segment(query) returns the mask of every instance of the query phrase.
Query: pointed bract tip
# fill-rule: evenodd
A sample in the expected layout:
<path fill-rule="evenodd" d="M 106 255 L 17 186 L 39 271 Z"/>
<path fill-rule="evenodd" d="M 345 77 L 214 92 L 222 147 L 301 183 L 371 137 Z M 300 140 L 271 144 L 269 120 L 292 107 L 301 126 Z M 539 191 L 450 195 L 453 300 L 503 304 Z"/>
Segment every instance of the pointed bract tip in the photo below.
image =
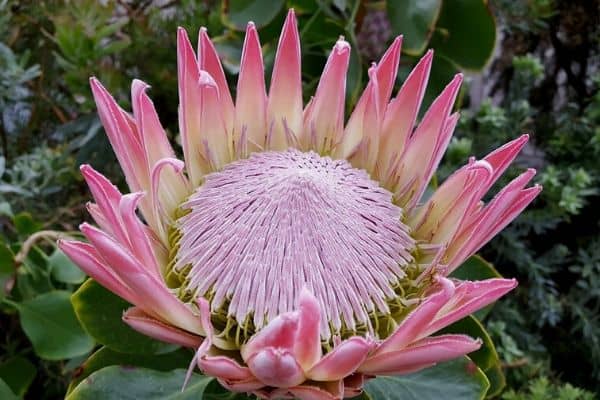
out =
<path fill-rule="evenodd" d="M 334 46 L 334 51 L 335 51 L 339 54 L 344 53 L 342 52 L 350 51 L 351 45 L 350 47 L 350 43 L 345 40 L 343 36 L 339 36 L 341 37 L 339 38 Z"/>
<path fill-rule="evenodd" d="M 128 193 L 122 196 L 122 199 L 131 199 L 131 200 L 136 207 L 141 198 L 145 196 L 147 192 L 143 191 L 138 191 L 136 192 Z"/>
<path fill-rule="evenodd" d="M 79 230 L 85 234 L 87 233 L 85 232 L 89 232 L 92 227 L 89 223 L 85 222 L 83 222 L 78 226 Z"/>
<path fill-rule="evenodd" d="M 150 85 L 143 81 L 139 79 L 135 78 L 132 82 L 132 87 L 133 89 L 137 89 L 138 86 L 140 89 L 141 94 L 151 87 Z"/>
<path fill-rule="evenodd" d="M 247 31 L 250 30 L 256 30 L 256 26 L 254 22 L 252 21 L 248 21 L 247 26 Z"/>
<path fill-rule="evenodd" d="M 199 79 L 198 81 L 199 85 L 204 86 L 217 87 L 216 81 L 214 79 L 211 75 L 211 74 L 204 70 L 200 70 L 200 74 Z"/>

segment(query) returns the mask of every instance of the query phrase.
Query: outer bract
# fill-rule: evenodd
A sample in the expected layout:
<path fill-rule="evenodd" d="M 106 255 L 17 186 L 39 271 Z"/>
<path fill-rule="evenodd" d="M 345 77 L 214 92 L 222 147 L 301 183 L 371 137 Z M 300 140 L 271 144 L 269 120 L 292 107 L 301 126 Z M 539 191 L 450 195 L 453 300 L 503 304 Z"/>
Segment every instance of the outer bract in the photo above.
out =
<path fill-rule="evenodd" d="M 197 56 L 184 30 L 178 30 L 179 122 L 184 161 L 176 158 L 147 93 L 147 85 L 137 79 L 132 86 L 133 115 L 123 111 L 95 78 L 90 81 L 100 116 L 132 192 L 123 195 L 107 179 L 86 164 L 81 169 L 95 200 L 87 206 L 99 228 L 83 223 L 80 228 L 90 242 L 60 241 L 60 248 L 95 280 L 134 305 L 122 318 L 134 329 L 160 340 L 194 348 L 198 367 L 233 391 L 251 392 L 263 398 L 337 399 L 359 395 L 364 380 L 375 375 L 407 374 L 471 352 L 480 347 L 480 340 L 461 335 L 434 335 L 437 331 L 498 299 L 517 285 L 514 280 L 499 279 L 471 282 L 447 278 L 451 272 L 508 224 L 538 195 L 540 186 L 526 187 L 535 172 L 527 169 L 485 205 L 482 199 L 527 141 L 525 134 L 478 161 L 473 159 L 447 179 L 427 200 L 421 200 L 448 144 L 459 116 L 451 111 L 463 77 L 459 73 L 432 104 L 417 126 L 416 121 L 431 66 L 432 52 L 426 54 L 391 100 L 400 55 L 401 37 L 396 39 L 377 65 L 369 69 L 369 83 L 346 124 L 344 120 L 345 83 L 351 46 L 341 38 L 332 50 L 313 98 L 303 110 L 299 36 L 294 13 L 290 10 L 281 36 L 267 96 L 259 37 L 252 22 L 247 27 L 235 100 L 231 96 L 217 53 L 204 28 L 200 32 Z"/>

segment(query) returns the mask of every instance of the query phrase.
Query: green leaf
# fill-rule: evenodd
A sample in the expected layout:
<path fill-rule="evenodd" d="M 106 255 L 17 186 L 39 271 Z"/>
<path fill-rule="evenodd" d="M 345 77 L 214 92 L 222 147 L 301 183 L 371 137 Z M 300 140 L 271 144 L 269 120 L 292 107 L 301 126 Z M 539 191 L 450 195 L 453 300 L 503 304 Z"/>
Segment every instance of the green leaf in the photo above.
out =
<path fill-rule="evenodd" d="M 285 2 L 284 0 L 228 0 L 222 2 L 223 6 L 222 21 L 224 25 L 233 29 L 241 31 L 245 31 L 248 21 L 253 21 L 257 28 L 264 26 L 273 20 L 281 11 Z"/>
<path fill-rule="evenodd" d="M 424 51 L 434 30 L 442 5 L 442 0 L 391 0 L 387 2 L 387 10 L 394 35 L 404 34 L 402 51 L 411 55 L 419 55 Z"/>
<path fill-rule="evenodd" d="M 502 277 L 490 262 L 488 262 L 478 255 L 474 255 L 469 258 L 454 271 L 452 272 L 451 276 L 458 279 L 465 280 L 482 280 Z"/>
<path fill-rule="evenodd" d="M 71 284 L 79 284 L 83 282 L 86 276 L 84 272 L 67 257 L 60 249 L 56 248 L 52 254 L 48 259 L 48 264 L 53 278 L 60 282 Z"/>
<path fill-rule="evenodd" d="M 37 372 L 36 367 L 29 361 L 25 357 L 17 356 L 8 359 L 0 365 L 0 378 L 10 387 L 11 391 L 21 397 L 24 396 L 35 377 Z M 0 395 L 2 392 L 0 388 Z M 4 399 L 1 395 L 0 397 Z"/>
<path fill-rule="evenodd" d="M 172 350 L 176 347 L 152 339 L 135 331 L 123 322 L 121 318 L 124 311 L 132 306 L 127 302 L 101 286 L 93 280 L 89 279 L 72 295 L 71 299 L 76 314 L 84 328 L 96 341 L 114 350 L 125 353 L 156 354 Z"/>
<path fill-rule="evenodd" d="M 12 391 L 8 385 L 1 379 L 0 380 L 0 398 L 4 400 L 19 400 L 19 396 L 18 398 Z"/>
<path fill-rule="evenodd" d="M 496 27 L 494 18 L 487 4 L 487 0 L 454 0 L 450 1 L 444 1 L 438 22 L 436 26 L 436 31 L 429 45 L 439 53 L 449 58 L 462 69 L 479 71 L 485 67 L 493 53 L 496 40 Z"/>
<path fill-rule="evenodd" d="M 10 218 L 14 217 L 13 216 L 13 212 L 10 203 L 3 201 L 4 202 L 0 202 L 0 216 L 6 216 Z"/>
<path fill-rule="evenodd" d="M 492 340 L 481 323 L 474 316 L 469 316 L 443 329 L 440 333 L 454 333 L 465 334 L 474 338 L 480 338 L 482 341 L 482 347 L 477 351 L 469 354 L 469 356 L 486 375 L 490 383 L 490 388 L 488 392 L 488 396 L 500 393 L 506 384 L 504 375 L 501 368 L 501 363 Z"/>
<path fill-rule="evenodd" d="M 23 330 L 32 343 L 35 351 L 41 358 L 49 360 L 60 360 L 75 357 L 90 352 L 94 346 L 94 342 L 81 327 L 76 317 L 70 302 L 70 293 L 66 291 L 53 291 L 41 295 L 22 303 L 10 303 L 18 309 Z"/>
<path fill-rule="evenodd" d="M 84 400 L 109 399 L 132 400 L 142 399 L 147 400 L 195 400 L 202 399 L 204 391 L 213 378 L 193 373 L 184 391 L 181 390 L 184 382 L 186 373 L 186 369 L 178 369 L 166 372 L 155 371 L 149 369 L 113 366 L 109 366 L 94 373 L 78 385 L 72 393 L 66 397 L 66 400 Z"/>
<path fill-rule="evenodd" d="M 14 279 L 15 268 L 14 265 L 14 256 L 12 252 L 4 243 L 0 241 L 0 300 L 6 296 L 6 285 L 9 280 Z"/>
<path fill-rule="evenodd" d="M 179 349 L 169 353 L 157 355 L 147 354 L 128 354 L 114 351 L 107 347 L 102 347 L 88 358 L 82 365 L 77 375 L 70 384 L 67 394 L 74 390 L 80 382 L 96 371 L 111 365 L 128 366 L 142 367 L 160 371 L 167 371 L 178 368 L 187 368 L 193 355 L 191 352 L 185 349 Z"/>
<path fill-rule="evenodd" d="M 440 364 L 409 375 L 393 376 L 381 376 L 367 382 L 365 386 L 365 391 L 372 399 L 381 400 L 459 400 L 484 399 L 489 386 L 489 382 L 481 370 L 467 357 Z"/>
<path fill-rule="evenodd" d="M 30 213 L 25 212 L 21 212 L 13 217 L 13 223 L 17 232 L 21 235 L 26 236 L 30 235 L 38 231 L 42 228 L 42 224 L 33 220 L 33 218 Z"/>

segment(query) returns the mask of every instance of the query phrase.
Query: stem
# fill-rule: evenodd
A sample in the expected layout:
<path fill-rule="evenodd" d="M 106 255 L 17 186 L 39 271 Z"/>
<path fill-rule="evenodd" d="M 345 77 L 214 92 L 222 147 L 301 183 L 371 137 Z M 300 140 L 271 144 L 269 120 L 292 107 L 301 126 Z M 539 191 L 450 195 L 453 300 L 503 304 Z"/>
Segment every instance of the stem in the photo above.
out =
<path fill-rule="evenodd" d="M 44 240 L 55 241 L 63 237 L 65 233 L 60 231 L 47 230 L 43 230 L 37 232 L 33 234 L 24 241 L 21 248 L 14 258 L 15 269 L 22 265 L 29 252 L 34 245 L 39 241 Z"/>

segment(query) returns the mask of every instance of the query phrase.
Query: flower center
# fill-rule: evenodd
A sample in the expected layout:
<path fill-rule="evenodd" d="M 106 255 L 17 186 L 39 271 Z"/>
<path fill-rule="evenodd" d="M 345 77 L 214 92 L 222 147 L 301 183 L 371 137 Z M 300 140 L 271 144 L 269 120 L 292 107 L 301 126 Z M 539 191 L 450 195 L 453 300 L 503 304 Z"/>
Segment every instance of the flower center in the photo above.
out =
<path fill-rule="evenodd" d="M 327 340 L 346 331 L 376 332 L 379 328 L 372 325 L 377 315 L 391 315 L 390 304 L 400 298 L 398 287 L 412 261 L 415 244 L 402 220 L 402 209 L 392 203 L 392 194 L 370 179 L 366 171 L 353 168 L 348 162 L 290 149 L 284 152 L 262 152 L 232 163 L 220 171 L 207 175 L 202 185 L 181 205 L 182 215 L 175 222 L 175 242 L 170 269 L 181 277 L 181 287 L 190 299 L 202 296 L 210 300 L 212 313 L 225 319 L 223 330 L 234 324 L 253 330 L 261 327 L 281 313 L 294 310 L 301 289 L 306 286 L 319 301 L 322 312 L 322 338 Z"/>

